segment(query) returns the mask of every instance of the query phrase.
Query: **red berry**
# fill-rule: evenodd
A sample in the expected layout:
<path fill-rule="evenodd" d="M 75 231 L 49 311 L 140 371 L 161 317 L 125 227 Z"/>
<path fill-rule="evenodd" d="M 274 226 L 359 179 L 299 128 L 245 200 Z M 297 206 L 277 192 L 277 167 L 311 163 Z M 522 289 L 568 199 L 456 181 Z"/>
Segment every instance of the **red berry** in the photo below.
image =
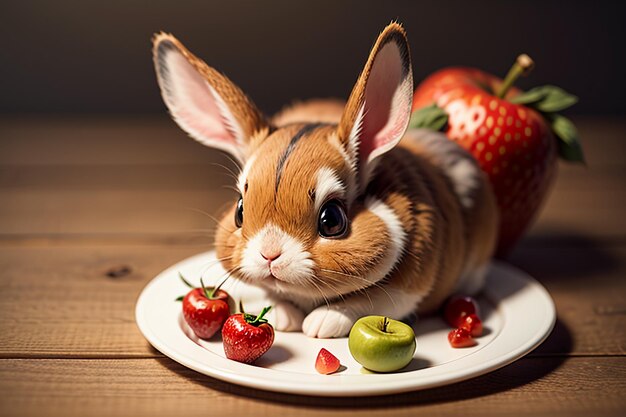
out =
<path fill-rule="evenodd" d="M 454 348 L 458 348 L 471 347 L 477 344 L 472 337 L 469 331 L 463 328 L 459 328 L 449 332 L 448 336 L 449 344 Z"/>
<path fill-rule="evenodd" d="M 321 374 L 330 374 L 336 372 L 340 366 L 340 362 L 338 358 L 328 351 L 326 349 L 322 348 L 318 354 L 315 365 L 315 369 Z"/>
<path fill-rule="evenodd" d="M 199 338 L 206 339 L 210 339 L 214 334 L 220 330 L 223 324 L 230 314 L 230 309 L 228 303 L 228 294 L 222 290 L 218 290 L 211 299 L 206 296 L 206 291 L 201 288 L 194 288 L 184 298 L 182 303 L 183 311 L 183 315 L 188 325 Z"/>
<path fill-rule="evenodd" d="M 226 358 L 245 363 L 252 363 L 270 349 L 274 340 L 274 328 L 262 317 L 270 309 L 267 307 L 257 316 L 246 314 L 235 314 L 230 316 L 226 321 L 222 329 L 223 346 Z"/>
<path fill-rule="evenodd" d="M 473 298 L 466 296 L 454 296 L 447 303 L 444 310 L 444 319 L 450 326 L 456 328 L 461 327 L 465 319 L 465 317 L 471 314 L 478 314 L 478 306 Z"/>
<path fill-rule="evenodd" d="M 476 314 L 470 314 L 465 316 L 464 320 L 460 327 L 470 332 L 472 337 L 478 337 L 482 335 L 483 329 L 482 321 L 480 319 Z"/>

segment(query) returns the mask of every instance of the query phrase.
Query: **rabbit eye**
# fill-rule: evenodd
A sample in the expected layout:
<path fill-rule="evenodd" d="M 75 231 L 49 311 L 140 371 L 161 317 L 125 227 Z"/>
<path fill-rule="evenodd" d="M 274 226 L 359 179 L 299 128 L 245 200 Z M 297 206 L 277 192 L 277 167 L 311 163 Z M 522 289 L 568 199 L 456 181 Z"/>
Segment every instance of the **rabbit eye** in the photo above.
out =
<path fill-rule="evenodd" d="M 237 203 L 237 205 L 235 213 L 235 223 L 237 227 L 241 227 L 243 222 L 243 199 L 244 198 L 240 197 Z"/>
<path fill-rule="evenodd" d="M 337 200 L 330 200 L 321 207 L 318 222 L 318 231 L 321 236 L 327 238 L 337 238 L 343 236 L 346 232 L 348 223 L 346 214 L 342 204 Z"/>

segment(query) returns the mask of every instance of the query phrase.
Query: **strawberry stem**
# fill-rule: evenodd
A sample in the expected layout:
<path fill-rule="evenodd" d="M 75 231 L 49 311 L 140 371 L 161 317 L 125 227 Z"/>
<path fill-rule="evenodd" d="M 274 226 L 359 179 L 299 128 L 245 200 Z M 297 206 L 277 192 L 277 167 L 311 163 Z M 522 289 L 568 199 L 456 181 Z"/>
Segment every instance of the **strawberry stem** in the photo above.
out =
<path fill-rule="evenodd" d="M 215 299 L 215 295 L 220 289 L 224 283 L 228 280 L 229 276 L 228 276 L 223 280 L 214 288 L 212 290 L 210 293 L 208 298 L 211 299 Z"/>
<path fill-rule="evenodd" d="M 527 76 L 534 67 L 534 62 L 527 54 L 522 54 L 517 57 L 516 61 L 510 69 L 505 77 L 503 82 L 497 92 L 496 96 L 499 98 L 504 98 L 517 79 L 521 76 Z"/>
<path fill-rule="evenodd" d="M 203 282 L 203 278 L 200 278 L 201 287 L 206 298 L 211 299 L 211 296 L 208 291 Z"/>
<path fill-rule="evenodd" d="M 257 326 L 264 323 L 267 323 L 267 319 L 264 319 L 265 314 L 273 307 L 269 306 L 266 306 L 268 307 L 264 307 L 259 315 L 255 317 L 255 316 L 248 314 L 244 314 L 245 321 L 249 323 L 248 324 L 255 326 Z M 248 321 L 251 320 L 253 321 Z"/>

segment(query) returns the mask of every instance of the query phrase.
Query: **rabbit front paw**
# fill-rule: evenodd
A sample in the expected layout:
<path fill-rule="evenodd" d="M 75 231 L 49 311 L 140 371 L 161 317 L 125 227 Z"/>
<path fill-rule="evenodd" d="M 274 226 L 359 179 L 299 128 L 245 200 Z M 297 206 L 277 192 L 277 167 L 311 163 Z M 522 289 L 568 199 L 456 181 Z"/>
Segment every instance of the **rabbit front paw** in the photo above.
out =
<path fill-rule="evenodd" d="M 275 304 L 272 309 L 273 317 L 270 314 L 270 321 L 274 326 L 276 330 L 285 332 L 300 331 L 302 328 L 304 317 L 304 313 L 298 308 L 289 302 L 285 301 L 280 301 Z"/>
<path fill-rule="evenodd" d="M 305 334 L 310 337 L 323 338 L 330 338 L 347 336 L 356 318 L 352 316 L 349 312 L 331 305 L 332 306 L 322 306 L 317 308 L 307 315 L 302 325 L 302 329 Z"/>

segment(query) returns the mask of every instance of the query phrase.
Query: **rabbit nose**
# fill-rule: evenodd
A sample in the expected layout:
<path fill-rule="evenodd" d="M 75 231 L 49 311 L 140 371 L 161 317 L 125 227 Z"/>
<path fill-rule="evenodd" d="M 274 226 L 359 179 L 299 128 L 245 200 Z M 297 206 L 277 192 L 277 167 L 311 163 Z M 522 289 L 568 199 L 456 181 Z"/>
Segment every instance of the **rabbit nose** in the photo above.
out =
<path fill-rule="evenodd" d="M 261 256 L 265 259 L 271 262 L 278 258 L 281 254 L 281 250 L 263 250 L 265 251 L 261 251 Z"/>

